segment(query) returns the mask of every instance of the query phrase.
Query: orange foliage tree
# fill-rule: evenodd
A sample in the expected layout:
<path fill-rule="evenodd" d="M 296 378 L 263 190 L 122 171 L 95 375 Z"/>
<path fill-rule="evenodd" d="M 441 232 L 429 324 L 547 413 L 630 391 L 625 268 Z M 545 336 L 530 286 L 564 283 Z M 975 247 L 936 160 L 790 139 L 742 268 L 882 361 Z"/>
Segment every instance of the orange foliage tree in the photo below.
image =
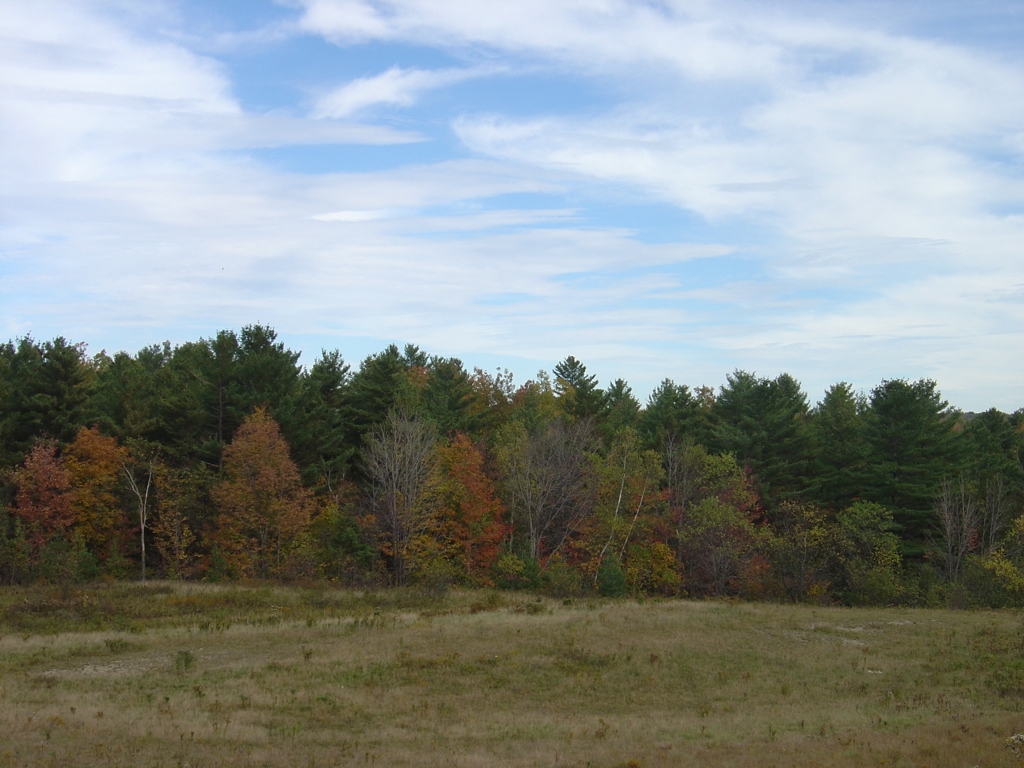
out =
<path fill-rule="evenodd" d="M 448 445 L 438 447 L 437 478 L 435 488 L 438 504 L 438 537 L 455 562 L 459 571 L 472 583 L 490 585 L 489 571 L 498 553 L 501 542 L 512 530 L 505 522 L 505 507 L 496 496 L 493 483 L 484 471 L 484 460 L 479 450 L 466 435 L 459 433 L 454 436 Z"/>
<path fill-rule="evenodd" d="M 224 480 L 214 489 L 213 495 L 221 511 L 218 523 L 218 541 L 230 565 L 242 575 L 262 578 L 279 573 L 290 543 L 309 523 L 313 504 L 311 492 L 302 485 L 297 467 L 290 457 L 288 444 L 282 436 L 278 424 L 263 408 L 257 408 L 243 423 L 223 453 Z"/>
<path fill-rule="evenodd" d="M 14 510 L 24 523 L 26 536 L 31 548 L 30 557 L 35 562 L 40 550 L 50 540 L 64 535 L 73 524 L 71 477 L 62 458 L 57 453 L 57 444 L 52 441 L 39 441 L 32 448 L 26 458 L 22 467 L 15 472 L 13 478 L 17 488 L 15 497 Z"/>
<path fill-rule="evenodd" d="M 65 463 L 70 476 L 73 490 L 71 506 L 76 526 L 90 551 L 103 558 L 115 546 L 126 532 L 127 521 L 118 498 L 118 490 L 123 452 L 114 439 L 103 435 L 95 428 L 81 427 L 65 452 Z"/>

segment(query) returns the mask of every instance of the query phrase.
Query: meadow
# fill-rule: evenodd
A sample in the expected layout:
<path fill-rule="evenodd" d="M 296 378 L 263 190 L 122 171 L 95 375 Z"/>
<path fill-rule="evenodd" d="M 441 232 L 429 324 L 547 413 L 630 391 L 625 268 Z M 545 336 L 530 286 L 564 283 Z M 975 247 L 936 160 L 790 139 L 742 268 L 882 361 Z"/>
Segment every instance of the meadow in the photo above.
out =
<path fill-rule="evenodd" d="M 404 589 L 359 591 L 324 586 L 153 583 L 0 589 L 0 765 L 7 766 L 491 766 L 937 766 L 989 768 L 1018 765 L 1005 740 L 1024 728 L 1024 650 L 1020 615 L 1013 612 L 838 608 L 752 603 L 669 600 L 558 599 L 515 592 Z"/>

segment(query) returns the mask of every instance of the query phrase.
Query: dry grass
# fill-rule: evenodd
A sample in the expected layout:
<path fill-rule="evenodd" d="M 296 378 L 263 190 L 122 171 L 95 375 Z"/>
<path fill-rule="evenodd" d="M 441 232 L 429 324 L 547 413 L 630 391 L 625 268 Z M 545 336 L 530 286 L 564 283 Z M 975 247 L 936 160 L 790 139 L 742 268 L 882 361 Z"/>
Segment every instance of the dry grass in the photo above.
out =
<path fill-rule="evenodd" d="M 1023 728 L 1024 666 L 1019 619 L 1012 613 L 852 609 L 672 601 L 557 601 L 507 593 L 459 592 L 442 597 L 413 592 L 362 593 L 347 591 L 206 585 L 112 585 L 88 590 L 0 590 L 0 765 L 109 766 L 563 766 L 1014 766 L 1004 739 Z"/>

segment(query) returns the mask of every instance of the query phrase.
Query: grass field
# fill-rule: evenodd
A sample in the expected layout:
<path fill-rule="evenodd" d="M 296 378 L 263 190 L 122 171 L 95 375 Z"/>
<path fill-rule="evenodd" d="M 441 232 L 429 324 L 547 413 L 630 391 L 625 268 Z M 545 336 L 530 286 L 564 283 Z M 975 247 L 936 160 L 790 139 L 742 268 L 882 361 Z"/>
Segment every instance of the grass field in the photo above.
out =
<path fill-rule="evenodd" d="M 852 609 L 661 600 L 556 600 L 518 593 L 382 591 L 154 583 L 0 590 L 0 765 L 33 766 L 595 766 L 1016 766 L 1005 739 L 1024 728 L 1024 656 L 1020 617 L 1013 613 L 891 609 Z"/>

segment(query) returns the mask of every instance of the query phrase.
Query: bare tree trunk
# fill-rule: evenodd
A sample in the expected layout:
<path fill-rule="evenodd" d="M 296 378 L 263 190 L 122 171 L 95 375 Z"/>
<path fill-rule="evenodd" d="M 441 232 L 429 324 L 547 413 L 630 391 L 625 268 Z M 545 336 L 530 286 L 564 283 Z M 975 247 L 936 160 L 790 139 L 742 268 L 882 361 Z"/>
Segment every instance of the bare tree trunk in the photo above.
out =
<path fill-rule="evenodd" d="M 984 499 L 981 511 L 980 527 L 981 531 L 981 542 L 984 554 L 991 554 L 996 548 L 1002 533 L 1007 527 L 1008 523 L 1009 501 L 1005 481 L 1001 474 L 988 479 L 985 484 Z"/>
<path fill-rule="evenodd" d="M 424 508 L 424 501 L 435 459 L 436 436 L 432 428 L 422 420 L 403 413 L 392 412 L 385 423 L 375 428 L 369 438 L 364 457 L 365 469 L 374 486 L 373 504 L 379 525 L 387 533 L 391 549 L 393 574 L 397 583 L 404 584 L 408 578 L 408 553 L 410 541 L 429 524 L 429 510 Z"/>
<path fill-rule="evenodd" d="M 585 420 L 568 425 L 557 420 L 534 432 L 523 431 L 505 451 L 502 466 L 509 506 L 524 524 L 530 557 L 539 562 L 543 554 L 548 557 L 541 565 L 542 571 L 591 510 L 586 491 L 590 480 L 585 454 L 593 442 L 591 426 Z"/>
<path fill-rule="evenodd" d="M 146 554 L 145 537 L 147 526 L 149 510 L 149 496 L 153 479 L 153 469 L 151 461 L 147 469 L 144 487 L 136 478 L 133 469 L 129 467 L 123 458 L 120 463 L 122 471 L 127 480 L 130 489 L 137 499 L 140 529 L 141 579 L 146 581 Z"/>
<path fill-rule="evenodd" d="M 965 556 L 976 546 L 980 516 L 977 504 L 969 493 L 965 479 L 961 473 L 957 483 L 947 479 L 943 480 L 940 494 L 935 507 L 942 533 L 944 546 L 943 553 L 945 567 L 951 582 L 957 584 Z"/>

